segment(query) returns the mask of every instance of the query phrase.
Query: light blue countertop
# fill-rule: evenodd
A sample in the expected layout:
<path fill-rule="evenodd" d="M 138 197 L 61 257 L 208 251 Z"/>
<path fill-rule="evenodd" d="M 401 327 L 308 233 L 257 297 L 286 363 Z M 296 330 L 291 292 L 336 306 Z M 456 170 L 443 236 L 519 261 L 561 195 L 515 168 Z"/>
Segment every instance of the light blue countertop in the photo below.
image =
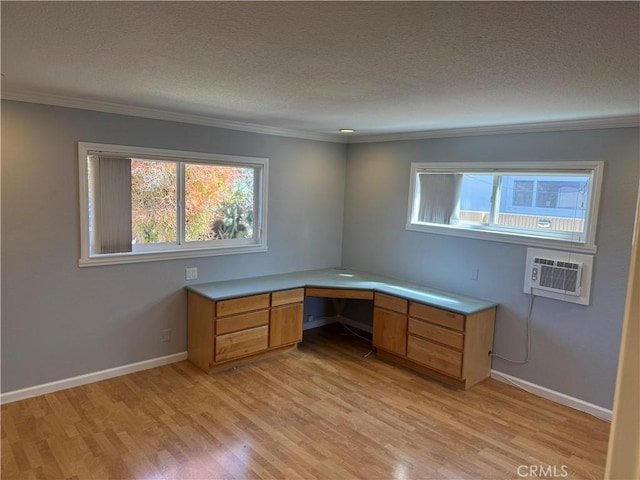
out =
<path fill-rule="evenodd" d="M 346 269 L 327 269 L 296 272 L 201 284 L 188 285 L 186 289 L 214 301 L 244 296 L 302 287 L 340 288 L 376 291 L 467 315 L 498 306 L 496 303 L 443 291 L 399 280 L 368 273 Z"/>

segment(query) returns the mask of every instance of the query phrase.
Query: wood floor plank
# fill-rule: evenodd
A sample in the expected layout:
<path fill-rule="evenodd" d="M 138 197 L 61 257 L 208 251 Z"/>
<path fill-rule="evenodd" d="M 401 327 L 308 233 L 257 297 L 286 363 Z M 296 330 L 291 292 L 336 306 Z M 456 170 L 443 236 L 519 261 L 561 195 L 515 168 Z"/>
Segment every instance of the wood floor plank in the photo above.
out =
<path fill-rule="evenodd" d="M 610 424 L 586 414 L 489 379 L 464 392 L 366 355 L 371 346 L 356 337 L 343 335 L 335 325 L 305 332 L 305 339 L 297 350 L 209 376 L 186 361 L 1 406 L 1 479 L 51 478 L 56 479 L 260 479 L 516 479 L 519 465 L 565 467 L 571 480 L 603 478 Z"/>

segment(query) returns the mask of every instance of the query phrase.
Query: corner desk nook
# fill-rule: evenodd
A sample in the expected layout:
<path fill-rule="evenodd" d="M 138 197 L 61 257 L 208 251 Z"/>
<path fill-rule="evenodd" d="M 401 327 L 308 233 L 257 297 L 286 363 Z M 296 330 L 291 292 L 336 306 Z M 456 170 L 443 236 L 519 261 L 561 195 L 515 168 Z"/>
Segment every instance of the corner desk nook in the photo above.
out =
<path fill-rule="evenodd" d="M 303 336 L 304 297 L 369 300 L 373 302 L 373 346 L 377 348 L 377 357 L 427 375 L 446 383 L 466 389 L 489 377 L 496 307 L 495 303 L 363 272 L 343 269 L 323 269 L 187 286 L 188 300 L 188 359 L 206 372 L 211 373 L 296 348 Z"/>

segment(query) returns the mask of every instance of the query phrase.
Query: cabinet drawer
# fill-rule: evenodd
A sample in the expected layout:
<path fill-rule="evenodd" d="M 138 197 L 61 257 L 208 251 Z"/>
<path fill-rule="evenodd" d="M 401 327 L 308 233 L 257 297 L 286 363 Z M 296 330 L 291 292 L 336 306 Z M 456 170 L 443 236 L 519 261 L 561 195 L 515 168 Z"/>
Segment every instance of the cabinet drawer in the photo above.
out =
<path fill-rule="evenodd" d="M 277 306 L 289 304 L 294 303 L 299 303 L 304 301 L 304 288 L 297 288 L 295 289 L 272 292 L 271 304 L 273 307 Z"/>
<path fill-rule="evenodd" d="M 254 353 L 267 349 L 268 343 L 268 326 L 263 326 L 241 331 L 218 336 L 215 338 L 215 361 L 219 362 L 248 355 Z"/>
<path fill-rule="evenodd" d="M 394 311 L 403 314 L 407 314 L 408 301 L 400 298 L 380 293 L 376 293 L 374 303 L 376 307 L 378 307 Z"/>
<path fill-rule="evenodd" d="M 267 294 L 255 295 L 220 301 L 216 305 L 216 315 L 219 317 L 269 308 L 270 304 L 270 295 L 268 292 Z"/>
<path fill-rule="evenodd" d="M 407 358 L 426 366 L 442 372 L 457 378 L 461 378 L 462 366 L 462 352 L 457 351 L 410 335 L 408 338 L 407 351 Z"/>
<path fill-rule="evenodd" d="M 413 317 L 424 320 L 457 330 L 462 331 L 464 330 L 464 324 L 465 316 L 463 315 L 417 303 L 411 302 L 410 304 L 409 313 L 411 317 Z"/>
<path fill-rule="evenodd" d="M 464 336 L 462 332 L 452 330 L 440 327 L 414 318 L 409 319 L 408 333 L 413 334 L 459 349 L 463 349 L 464 340 Z"/>
<path fill-rule="evenodd" d="M 216 335 L 221 335 L 233 332 L 247 329 L 259 326 L 267 325 L 269 320 L 269 310 L 263 310 L 246 314 L 236 315 L 216 319 L 216 324 L 215 331 Z"/>

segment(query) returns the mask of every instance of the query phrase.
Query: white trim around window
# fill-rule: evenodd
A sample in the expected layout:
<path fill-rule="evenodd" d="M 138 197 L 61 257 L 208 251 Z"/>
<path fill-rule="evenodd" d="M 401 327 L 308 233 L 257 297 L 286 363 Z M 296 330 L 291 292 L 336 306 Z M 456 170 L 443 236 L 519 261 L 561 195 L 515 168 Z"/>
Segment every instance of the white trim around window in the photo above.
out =
<path fill-rule="evenodd" d="M 542 248 L 548 248 L 588 253 L 596 253 L 596 235 L 604 162 L 562 161 L 558 162 L 502 162 L 482 163 L 464 162 L 412 163 L 406 225 L 406 230 L 518 244 Z M 587 199 L 582 206 L 584 225 L 581 231 L 573 232 L 508 225 L 497 222 L 505 202 L 500 190 L 503 178 L 524 178 L 544 180 L 545 176 L 553 180 L 554 175 L 589 177 Z M 486 210 L 484 218 L 473 221 L 465 220 L 460 211 L 461 195 L 460 177 L 466 175 L 493 176 L 493 186 L 486 185 L 491 204 Z M 516 215 L 525 215 L 526 209 L 521 206 L 523 197 L 530 201 L 536 193 L 524 192 L 525 195 L 512 200 L 510 206 Z M 537 208 L 534 199 L 530 211 L 538 213 L 538 217 L 551 216 L 550 209 Z M 426 182 L 420 175 L 433 176 L 436 180 Z M 431 196 L 420 191 L 422 183 L 422 189 L 431 189 Z M 437 179 L 436 174 L 442 174 L 442 182 Z M 433 204 L 433 196 L 440 199 Z M 540 211 L 547 212 L 541 215 Z"/>
<path fill-rule="evenodd" d="M 80 267 L 165 260 L 246 253 L 267 252 L 267 232 L 266 228 L 267 210 L 268 158 L 239 156 L 105 144 L 84 142 L 78 142 L 80 210 L 80 230 L 81 248 L 79 262 Z M 90 227 L 94 222 L 91 217 L 89 175 L 89 159 L 92 156 L 141 159 L 153 161 L 174 162 L 179 166 L 176 189 L 178 193 L 177 232 L 177 241 L 173 243 L 165 243 L 134 245 L 130 252 L 108 253 L 97 253 L 94 247 Z M 212 241 L 184 241 L 184 214 L 183 210 L 184 194 L 184 165 L 198 165 L 196 164 L 251 168 L 254 172 L 252 225 L 253 233 L 250 238 L 225 238 Z"/>

